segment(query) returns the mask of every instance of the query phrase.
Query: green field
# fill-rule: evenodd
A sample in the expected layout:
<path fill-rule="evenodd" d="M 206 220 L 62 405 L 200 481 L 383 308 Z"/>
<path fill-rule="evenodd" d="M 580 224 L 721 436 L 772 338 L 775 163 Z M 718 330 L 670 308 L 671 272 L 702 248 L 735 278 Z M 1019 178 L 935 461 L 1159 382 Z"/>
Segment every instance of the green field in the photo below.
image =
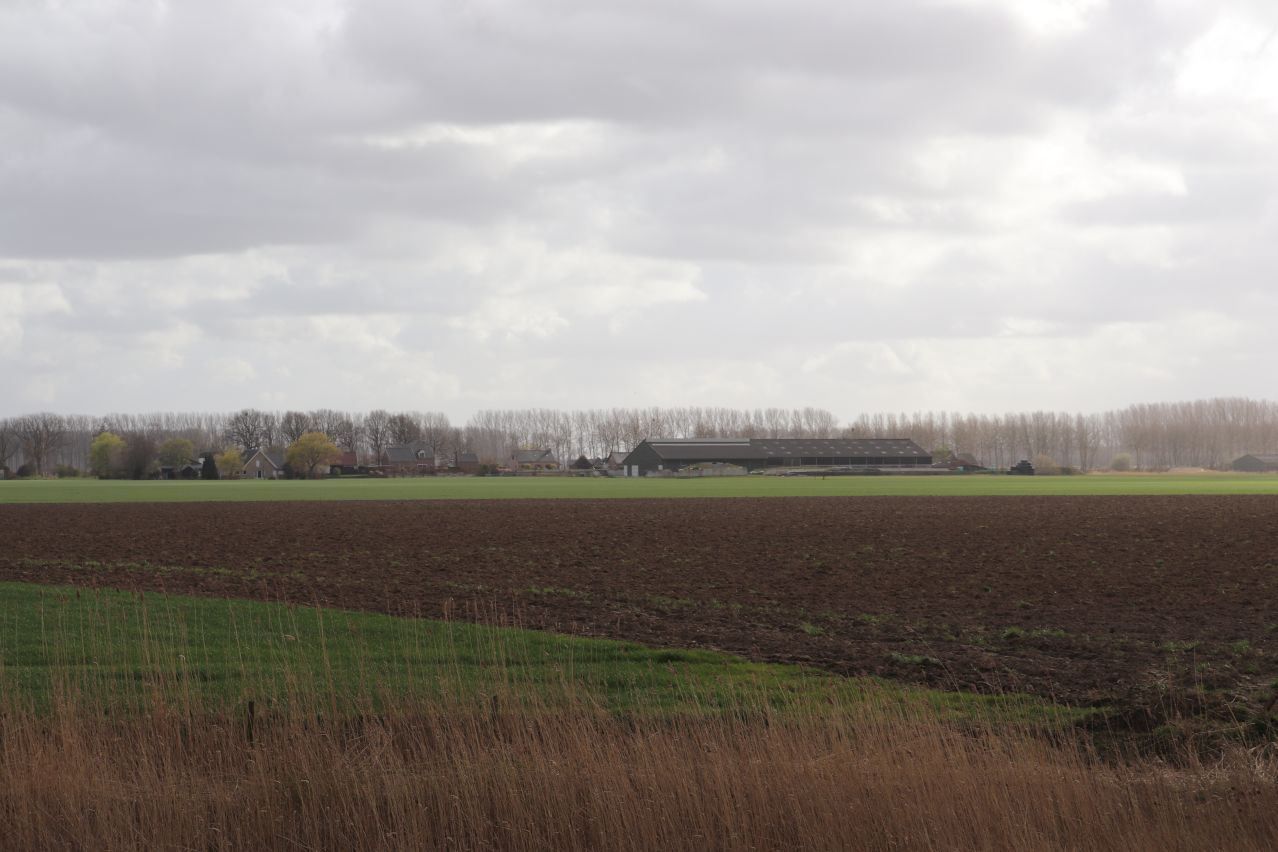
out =
<path fill-rule="evenodd" d="M 1205 474 L 1092 474 L 1080 476 L 1019 477 L 1002 475 L 835 477 L 828 478 L 759 476 L 689 479 L 538 477 L 458 477 L 382 479 L 355 478 L 311 481 L 104 481 L 85 479 L 0 481 L 0 503 L 55 503 L 390 500 L 455 499 L 624 498 L 840 496 L 1106 495 L 1177 494 L 1278 494 L 1278 475 Z"/>
<path fill-rule="evenodd" d="M 875 681 L 847 679 L 796 666 L 756 663 L 713 651 L 660 649 L 627 642 L 569 637 L 537 631 L 237 600 L 0 583 L 0 706 L 46 707 L 61 694 L 117 708 L 189 705 L 210 710 L 256 700 L 261 707 L 290 703 L 330 707 L 335 703 L 355 711 L 412 697 L 428 700 L 486 701 L 495 695 L 552 706 L 570 700 L 613 712 L 710 712 L 747 707 L 791 708 L 865 701 L 868 695 L 962 718 L 1063 719 L 1073 714 L 1024 696 L 978 696 L 901 687 Z"/>

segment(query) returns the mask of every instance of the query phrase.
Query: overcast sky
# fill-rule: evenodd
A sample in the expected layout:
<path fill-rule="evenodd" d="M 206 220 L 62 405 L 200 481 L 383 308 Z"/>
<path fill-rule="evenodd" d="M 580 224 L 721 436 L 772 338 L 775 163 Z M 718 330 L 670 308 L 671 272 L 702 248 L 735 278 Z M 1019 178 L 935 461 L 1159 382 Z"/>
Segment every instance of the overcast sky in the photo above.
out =
<path fill-rule="evenodd" d="M 1278 346 L 1278 5 L 1269 0 L 791 0 L 763 4 L 746 0 L 450 0 L 233 0 L 177 2 L 0 0 L 0 414 L 296 407 L 440 409 L 461 420 L 478 408 L 668 405 L 823 406 L 846 418 L 872 410 L 1106 409 L 1131 402 L 1229 395 L 1273 396 Z"/>

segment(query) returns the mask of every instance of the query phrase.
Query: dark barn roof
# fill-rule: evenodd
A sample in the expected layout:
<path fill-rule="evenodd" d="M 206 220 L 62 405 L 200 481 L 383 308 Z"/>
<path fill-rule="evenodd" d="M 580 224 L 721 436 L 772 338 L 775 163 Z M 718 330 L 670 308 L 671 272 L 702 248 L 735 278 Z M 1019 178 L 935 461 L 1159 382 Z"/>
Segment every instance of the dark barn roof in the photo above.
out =
<path fill-rule="evenodd" d="M 1251 472 L 1269 472 L 1278 470 L 1278 454 L 1268 453 L 1253 453 L 1238 458 L 1232 464 L 1232 469 Z"/>
<path fill-rule="evenodd" d="M 424 444 L 410 444 L 389 446 L 385 448 L 384 453 L 388 464 L 408 464 L 433 462 L 433 454 Z"/>
<path fill-rule="evenodd" d="M 756 461 L 781 460 L 798 462 L 803 459 L 875 459 L 875 464 L 888 465 L 899 459 L 913 465 L 917 459 L 930 463 L 930 454 L 911 440 L 875 438 L 859 439 L 720 439 L 654 439 L 642 442 L 631 455 L 640 454 L 628 463 L 639 463 L 641 457 L 651 453 L 661 460 L 673 462 L 722 460 L 729 461 Z"/>
<path fill-rule="evenodd" d="M 703 459 L 709 457 L 754 458 L 763 459 L 768 456 L 753 446 L 749 440 L 735 439 L 720 439 L 696 440 L 672 439 L 670 440 L 652 440 L 645 442 L 663 458 L 673 460 Z"/>
<path fill-rule="evenodd" d="M 750 443 L 762 450 L 765 456 L 786 458 L 803 457 L 914 457 L 930 455 L 910 439 L 876 439 L 753 439 Z"/>

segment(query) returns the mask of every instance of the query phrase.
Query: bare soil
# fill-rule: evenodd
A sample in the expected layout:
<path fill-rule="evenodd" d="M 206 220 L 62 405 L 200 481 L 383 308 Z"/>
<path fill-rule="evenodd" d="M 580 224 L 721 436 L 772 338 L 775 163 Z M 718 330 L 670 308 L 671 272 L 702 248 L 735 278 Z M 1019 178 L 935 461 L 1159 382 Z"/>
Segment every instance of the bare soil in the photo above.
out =
<path fill-rule="evenodd" d="M 1278 496 L 829 498 L 584 501 L 455 501 L 380 503 L 154 504 L 0 506 L 0 579 L 163 590 L 187 594 L 248 597 L 434 617 L 511 613 L 527 626 L 671 646 L 717 648 L 760 660 L 808 664 L 843 674 L 872 674 L 948 688 L 1026 692 L 1081 705 L 1105 704 L 1120 708 L 1134 725 L 1156 725 L 1179 713 L 1251 721 L 1268 717 L 1278 666 Z"/>

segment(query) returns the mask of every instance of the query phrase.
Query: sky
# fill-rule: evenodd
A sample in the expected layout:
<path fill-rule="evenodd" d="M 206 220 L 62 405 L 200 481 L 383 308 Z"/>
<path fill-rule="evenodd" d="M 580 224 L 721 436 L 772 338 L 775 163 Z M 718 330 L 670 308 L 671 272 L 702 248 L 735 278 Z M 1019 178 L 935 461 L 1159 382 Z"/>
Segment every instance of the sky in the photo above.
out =
<path fill-rule="evenodd" d="M 1273 396 L 1278 330 L 1278 3 L 1246 0 L 644 0 L 222 0 L 215 2 L 0 0 L 0 413 L 320 408 L 442 410 L 459 421 L 481 408 L 682 405 L 824 407 L 847 419 L 868 411 L 1104 410 L 1135 402 L 1227 395 Z"/>

